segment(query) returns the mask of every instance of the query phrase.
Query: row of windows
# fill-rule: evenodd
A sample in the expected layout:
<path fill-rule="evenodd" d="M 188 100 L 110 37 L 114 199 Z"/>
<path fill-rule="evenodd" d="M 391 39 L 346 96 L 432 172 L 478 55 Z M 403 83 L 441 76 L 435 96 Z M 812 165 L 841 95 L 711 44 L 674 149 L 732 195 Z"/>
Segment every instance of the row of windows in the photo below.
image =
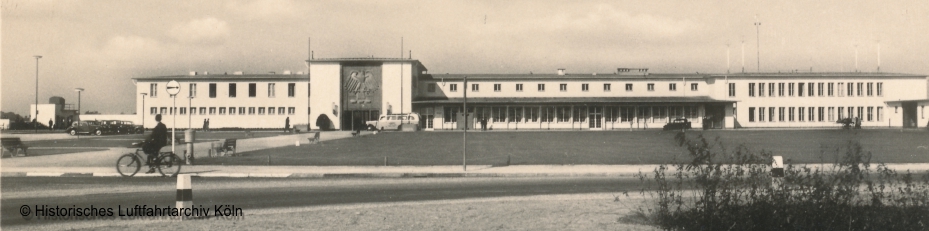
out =
<path fill-rule="evenodd" d="M 291 115 L 295 114 L 295 107 L 218 107 L 190 107 L 189 111 L 191 115 L 216 115 L 217 113 L 220 115 L 236 115 L 234 114 L 243 115 L 252 115 L 256 114 L 263 115 L 265 114 L 270 115 Z M 150 114 L 155 115 L 155 114 L 172 115 L 176 112 L 180 115 L 185 115 L 188 111 L 188 107 L 182 107 L 178 108 L 174 107 L 150 107 Z"/>
<path fill-rule="evenodd" d="M 576 106 L 499 106 L 497 107 L 469 107 L 469 113 L 473 113 L 477 120 L 482 120 L 486 118 L 488 122 L 586 122 L 588 118 L 603 118 L 605 122 L 630 122 L 637 118 L 642 120 L 663 122 L 672 119 L 685 117 L 693 119 L 698 118 L 697 107 L 693 106 L 612 106 L 598 107 Z M 444 122 L 457 122 L 457 114 L 461 111 L 461 107 L 444 107 Z M 432 115 L 428 111 L 426 115 Z"/>
<path fill-rule="evenodd" d="M 806 121 L 811 122 L 834 122 L 838 119 L 850 118 L 855 119 L 860 118 L 864 121 L 882 121 L 883 117 L 883 107 L 875 107 L 870 107 L 757 107 L 749 107 L 749 122 L 783 122 L 787 121 L 791 122 L 796 121 L 802 122 Z"/>
<path fill-rule="evenodd" d="M 228 97 L 233 98 L 237 97 L 237 83 L 228 83 Z M 267 93 L 269 98 L 272 98 L 276 96 L 276 83 L 267 83 Z M 257 93 L 257 83 L 248 83 L 248 97 L 256 97 Z M 217 83 L 209 83 L 208 86 L 210 98 L 216 98 L 217 94 Z M 153 98 L 157 97 L 158 89 L 158 83 L 151 83 L 150 86 L 149 96 Z M 189 97 L 197 97 L 197 83 L 189 83 Z M 287 90 L 288 97 L 295 97 L 295 89 L 296 83 L 288 83 Z"/>
<path fill-rule="evenodd" d="M 841 82 L 837 83 L 831 82 L 826 83 L 820 82 L 812 82 L 804 83 L 800 83 L 748 83 L 748 95 L 751 97 L 774 97 L 793 96 L 804 97 L 805 95 L 809 97 L 818 96 L 837 96 L 841 97 L 848 96 L 878 96 L 883 96 L 883 82 L 872 82 L 846 82 L 848 83 Z M 735 96 L 735 83 L 729 83 L 729 96 Z"/>
<path fill-rule="evenodd" d="M 471 92 L 480 92 L 480 84 L 474 83 L 476 84 L 471 84 Z M 432 83 L 427 86 L 427 92 L 435 92 L 436 88 L 436 83 Z M 457 92 L 458 88 L 458 84 L 449 84 L 449 92 Z M 568 83 L 563 83 L 559 85 L 559 90 L 563 92 L 568 90 Z M 607 92 L 611 91 L 611 83 L 603 83 L 603 91 Z M 502 84 L 493 84 L 493 88 L 494 92 L 500 92 L 502 89 Z M 518 92 L 522 92 L 524 88 L 524 84 L 515 84 L 515 90 Z M 537 90 L 540 92 L 544 92 L 546 88 L 546 84 L 537 84 Z M 648 91 L 655 91 L 655 83 L 648 83 L 646 87 Z M 669 83 L 669 91 L 677 91 L 677 83 Z M 581 91 L 587 92 L 590 88 L 589 84 L 583 83 L 581 86 Z M 691 83 L 690 85 L 691 91 L 698 91 L 698 83 Z M 633 84 L 625 84 L 625 91 L 633 91 Z"/>

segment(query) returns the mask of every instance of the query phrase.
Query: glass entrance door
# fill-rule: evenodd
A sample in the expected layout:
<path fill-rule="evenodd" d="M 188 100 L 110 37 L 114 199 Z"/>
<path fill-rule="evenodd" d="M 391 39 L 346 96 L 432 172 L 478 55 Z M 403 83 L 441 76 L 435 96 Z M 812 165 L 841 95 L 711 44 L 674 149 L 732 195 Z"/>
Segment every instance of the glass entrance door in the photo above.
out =
<path fill-rule="evenodd" d="M 589 128 L 594 129 L 598 129 L 602 128 L 602 107 L 598 107 L 597 106 L 593 107 L 589 107 L 588 112 L 588 120 Z"/>

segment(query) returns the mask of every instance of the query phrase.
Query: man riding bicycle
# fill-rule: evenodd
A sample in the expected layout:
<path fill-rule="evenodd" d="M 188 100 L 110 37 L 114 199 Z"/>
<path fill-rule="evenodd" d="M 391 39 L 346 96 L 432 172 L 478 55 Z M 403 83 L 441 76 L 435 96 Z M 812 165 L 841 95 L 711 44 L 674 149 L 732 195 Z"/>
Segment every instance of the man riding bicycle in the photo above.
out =
<path fill-rule="evenodd" d="M 154 117 L 157 122 L 157 124 L 148 138 L 146 138 L 144 147 L 143 148 L 143 152 L 147 154 L 147 164 L 150 169 L 147 173 L 155 173 L 155 166 L 154 161 L 157 156 L 161 148 L 167 145 L 167 130 L 165 125 L 161 121 L 162 117 L 160 113 Z"/>

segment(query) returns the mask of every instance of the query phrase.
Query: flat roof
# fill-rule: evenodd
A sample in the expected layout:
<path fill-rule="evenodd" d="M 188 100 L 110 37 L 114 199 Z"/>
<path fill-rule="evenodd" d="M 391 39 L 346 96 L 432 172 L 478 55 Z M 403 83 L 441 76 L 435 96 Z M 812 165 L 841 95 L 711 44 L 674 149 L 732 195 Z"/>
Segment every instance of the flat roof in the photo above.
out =
<path fill-rule="evenodd" d="M 188 80 L 186 81 L 195 80 L 241 80 L 245 79 L 250 80 L 277 80 L 288 79 L 297 81 L 298 80 L 308 81 L 308 74 L 243 74 L 239 75 L 233 74 L 219 74 L 201 75 L 197 75 L 184 75 L 162 76 L 138 77 L 131 79 L 138 81 L 165 80 L 163 81 L 178 80 Z"/>
<path fill-rule="evenodd" d="M 545 104 L 550 103 L 644 103 L 732 103 L 738 101 L 730 100 L 721 100 L 715 99 L 705 96 L 695 96 L 691 97 L 502 97 L 496 98 L 490 97 L 468 98 L 468 103 L 541 103 Z M 464 98 L 423 98 L 413 100 L 413 104 L 430 104 L 453 103 L 464 103 Z"/>

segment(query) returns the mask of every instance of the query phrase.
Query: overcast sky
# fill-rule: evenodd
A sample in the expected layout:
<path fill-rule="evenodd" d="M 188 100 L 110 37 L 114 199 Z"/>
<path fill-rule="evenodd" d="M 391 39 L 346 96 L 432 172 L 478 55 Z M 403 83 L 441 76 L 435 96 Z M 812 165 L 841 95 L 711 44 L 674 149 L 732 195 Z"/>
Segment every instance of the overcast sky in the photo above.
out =
<path fill-rule="evenodd" d="M 566 68 L 569 73 L 611 73 L 618 67 L 648 67 L 652 73 L 726 73 L 728 43 L 731 71 L 741 72 L 743 40 L 746 72 L 757 70 L 756 41 L 760 40 L 760 71 L 854 71 L 856 44 L 860 71 L 876 71 L 880 44 L 881 71 L 929 75 L 929 1 L 816 1 L 669 1 L 528 1 L 299 1 L 277 0 L 239 1 L 34 1 L 2 0 L 2 104 L 0 110 L 26 115 L 35 96 L 36 55 L 44 56 L 39 62 L 39 103 L 47 103 L 50 96 L 63 96 L 69 104 L 78 102 L 74 88 L 82 87 L 82 109 L 111 113 L 133 113 L 135 91 L 130 78 L 137 77 L 185 74 L 192 71 L 261 73 L 304 70 L 310 36 L 316 58 L 357 57 L 399 57 L 401 36 L 406 49 L 433 73 L 552 73 L 558 68 Z M 755 16 L 761 22 L 760 35 L 756 38 Z"/>

